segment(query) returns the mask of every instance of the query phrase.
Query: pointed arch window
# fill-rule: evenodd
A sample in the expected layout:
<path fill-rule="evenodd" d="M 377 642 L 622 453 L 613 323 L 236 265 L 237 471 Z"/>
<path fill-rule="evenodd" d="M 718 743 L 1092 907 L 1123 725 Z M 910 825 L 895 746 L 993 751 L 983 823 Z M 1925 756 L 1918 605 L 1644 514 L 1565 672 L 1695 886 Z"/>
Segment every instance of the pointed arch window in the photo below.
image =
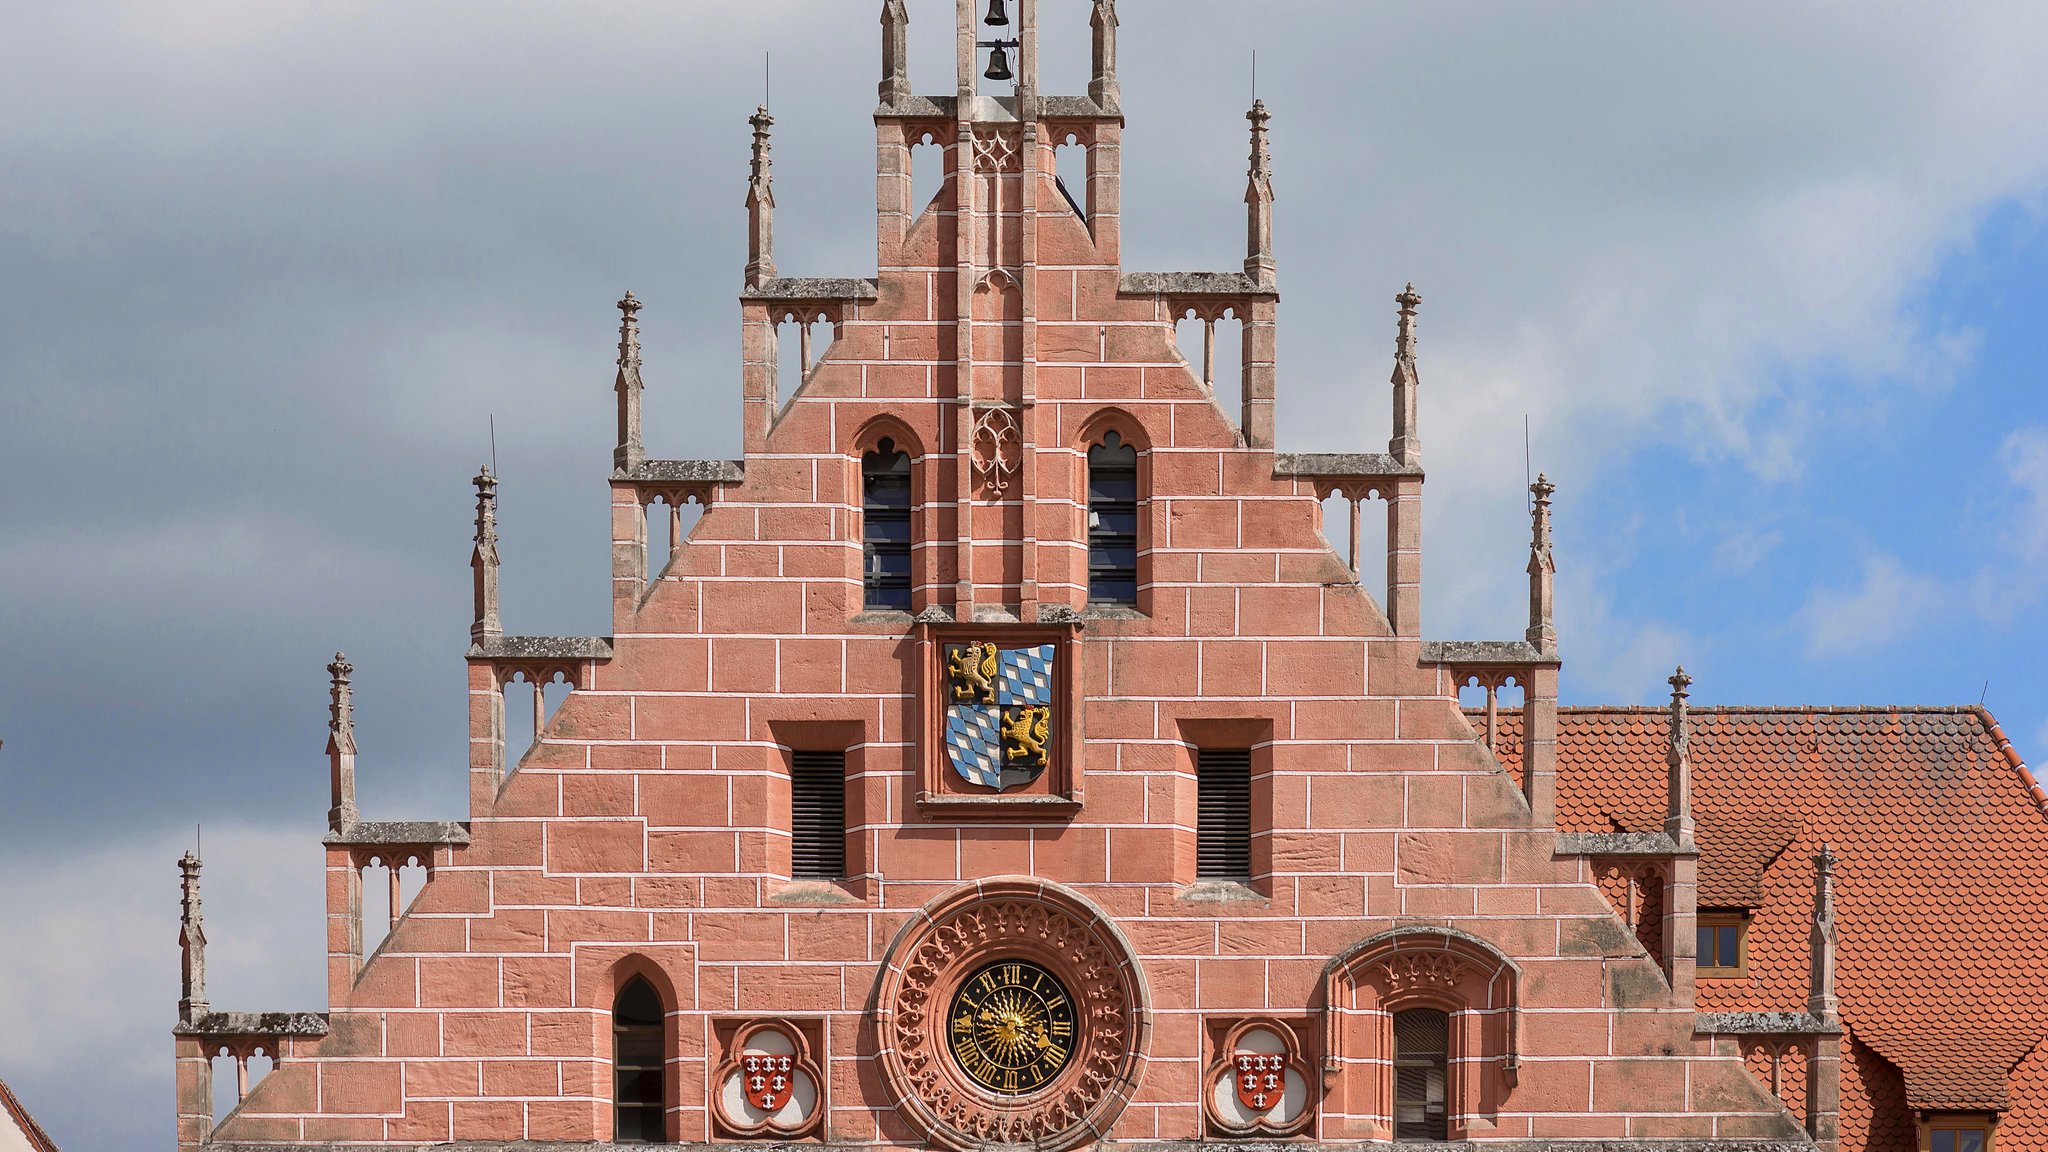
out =
<path fill-rule="evenodd" d="M 665 1009 L 659 994 L 645 978 L 635 976 L 619 991 L 613 1013 L 615 1092 L 615 1141 L 623 1143 L 659 1143 L 666 1140 Z"/>
<path fill-rule="evenodd" d="M 871 610 L 911 611 L 912 604 L 912 479 L 910 455 L 897 449 L 892 439 L 882 439 L 875 449 L 862 456 L 864 606 Z"/>
<path fill-rule="evenodd" d="M 1449 1017 L 1444 1011 L 1416 1007 L 1393 1014 L 1394 1061 L 1394 1115 L 1396 1140 L 1443 1141 L 1448 1139 L 1448 1083 Z"/>
<path fill-rule="evenodd" d="M 1138 535 L 1139 507 L 1137 451 L 1112 430 L 1088 451 L 1088 600 L 1090 604 L 1135 608 L 1138 604 Z"/>

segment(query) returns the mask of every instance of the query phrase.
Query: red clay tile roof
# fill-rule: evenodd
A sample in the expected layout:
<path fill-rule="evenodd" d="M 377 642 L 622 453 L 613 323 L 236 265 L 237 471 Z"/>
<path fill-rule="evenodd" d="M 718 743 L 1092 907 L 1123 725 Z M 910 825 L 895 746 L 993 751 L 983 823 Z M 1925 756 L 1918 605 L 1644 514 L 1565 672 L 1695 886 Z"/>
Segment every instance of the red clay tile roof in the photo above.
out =
<path fill-rule="evenodd" d="M 4 1081 L 0 1079 L 0 1112 L 10 1119 L 28 1141 L 29 1147 L 37 1152 L 59 1152 L 57 1146 L 27 1112 Z"/>
<path fill-rule="evenodd" d="M 1700 1012 L 1805 1010 L 1814 855 L 1824 841 L 1838 854 L 1838 985 L 1843 1018 L 1857 1040 L 1901 1069 L 1908 1107 L 1947 1110 L 2005 1108 L 2015 1067 L 2048 1035 L 2048 887 L 2040 877 L 2048 852 L 2044 794 L 1989 714 L 1981 709 L 1793 709 L 1705 708 L 1693 710 L 1694 804 L 1701 850 L 1701 906 L 1751 907 L 1749 980 L 1701 980 Z M 1567 832 L 1647 831 L 1662 827 L 1668 718 L 1664 709 L 1566 708 L 1559 718 L 1558 827 Z M 1519 715 L 1502 717 L 1501 759 L 1519 762 Z"/>

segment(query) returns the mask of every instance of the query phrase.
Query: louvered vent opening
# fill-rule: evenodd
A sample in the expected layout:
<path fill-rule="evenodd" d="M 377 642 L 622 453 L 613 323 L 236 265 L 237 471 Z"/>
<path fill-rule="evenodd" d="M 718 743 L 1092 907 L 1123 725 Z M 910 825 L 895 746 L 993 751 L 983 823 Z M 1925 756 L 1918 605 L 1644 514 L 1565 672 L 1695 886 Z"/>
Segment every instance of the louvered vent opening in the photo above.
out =
<path fill-rule="evenodd" d="M 1448 1137 L 1448 1016 L 1439 1010 L 1411 1009 L 1394 1015 L 1395 1136 L 1399 1140 L 1445 1141 Z"/>
<path fill-rule="evenodd" d="M 792 878 L 837 881 L 845 876 L 845 754 L 841 752 L 797 752 L 792 755 Z"/>
<path fill-rule="evenodd" d="M 1197 755 L 1198 829 L 1197 876 L 1203 879 L 1251 879 L 1251 752 L 1247 749 L 1200 749 Z"/>

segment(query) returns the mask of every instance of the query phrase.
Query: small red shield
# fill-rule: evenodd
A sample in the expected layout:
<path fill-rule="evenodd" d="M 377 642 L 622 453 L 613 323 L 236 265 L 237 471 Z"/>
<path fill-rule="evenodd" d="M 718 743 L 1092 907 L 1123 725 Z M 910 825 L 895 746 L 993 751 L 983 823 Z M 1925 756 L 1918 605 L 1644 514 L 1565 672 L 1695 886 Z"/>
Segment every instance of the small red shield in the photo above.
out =
<path fill-rule="evenodd" d="M 749 1053 L 743 1057 L 742 1070 L 745 1097 L 751 1105 L 762 1111 L 772 1113 L 777 1111 L 787 1104 L 793 1091 L 794 1058 L 790 1056 Z"/>
<path fill-rule="evenodd" d="M 1282 1054 L 1239 1052 L 1234 1055 L 1235 1080 L 1237 1096 L 1243 1106 L 1252 1111 L 1262 1113 L 1270 1111 L 1280 1104 L 1284 1088 L 1286 1059 Z"/>

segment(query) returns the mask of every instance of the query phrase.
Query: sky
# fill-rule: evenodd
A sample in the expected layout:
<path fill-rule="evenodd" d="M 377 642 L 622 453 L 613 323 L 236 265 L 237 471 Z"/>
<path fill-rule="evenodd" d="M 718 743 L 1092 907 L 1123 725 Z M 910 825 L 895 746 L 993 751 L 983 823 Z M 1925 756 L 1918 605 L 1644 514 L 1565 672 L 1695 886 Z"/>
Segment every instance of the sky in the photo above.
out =
<path fill-rule="evenodd" d="M 69 1152 L 168 1146 L 178 858 L 203 823 L 213 1004 L 243 1010 L 323 1009 L 319 839 L 326 809 L 326 662 L 344 648 L 356 665 L 362 808 L 371 819 L 461 819 L 472 489 L 496 424 L 507 628 L 532 635 L 606 632 L 615 301 L 628 288 L 644 301 L 649 450 L 674 458 L 735 457 L 748 126 L 772 52 L 779 265 L 789 275 L 872 276 L 872 107 L 879 66 L 876 0 L 384 4 L 367 0 L 0 0 L 0 656 L 0 1072 Z M 1126 268 L 1223 271 L 1239 267 L 1253 48 L 1272 121 L 1281 284 L 1279 440 L 1286 451 L 1376 451 L 1386 440 L 1395 294 L 1411 280 L 1423 295 L 1421 430 L 1428 469 L 1423 626 L 1437 640 L 1519 637 L 1525 619 L 1525 451 L 1555 482 L 1565 702 L 1653 703 L 1683 661 L 1699 704 L 1989 704 L 2028 760 L 2048 760 L 2048 616 L 2048 7 L 2037 3 L 1593 3 L 1127 0 L 1122 9 Z M 1045 92 L 1085 90 L 1085 0 L 1042 0 Z M 950 4 L 910 0 L 914 86 L 950 92 Z"/>

